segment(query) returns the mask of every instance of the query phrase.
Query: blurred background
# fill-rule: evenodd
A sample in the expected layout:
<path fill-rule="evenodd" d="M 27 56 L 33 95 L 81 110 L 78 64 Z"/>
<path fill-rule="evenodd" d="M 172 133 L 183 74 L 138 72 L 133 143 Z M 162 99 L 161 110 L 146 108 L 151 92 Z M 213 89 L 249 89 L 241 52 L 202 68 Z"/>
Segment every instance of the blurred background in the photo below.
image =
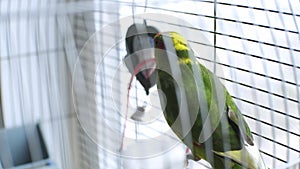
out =
<path fill-rule="evenodd" d="M 271 1 L 263 0 L 168 0 L 164 1 L 150 0 L 119 0 L 114 1 L 102 0 L 87 1 L 67 0 L 0 0 L 0 89 L 1 95 L 0 106 L 0 125 L 2 132 L 18 127 L 25 131 L 25 136 L 30 141 L 31 136 L 27 130 L 29 125 L 38 124 L 38 137 L 44 142 L 48 157 L 57 169 L 103 168 L 107 169 L 136 168 L 173 168 L 172 166 L 183 166 L 185 149 L 170 130 L 161 112 L 157 91 L 152 88 L 148 97 L 141 85 L 134 78 L 129 96 L 130 103 L 126 120 L 127 91 L 131 74 L 124 65 L 124 58 L 126 54 L 125 35 L 129 26 L 134 23 L 142 23 L 145 19 L 148 25 L 154 26 L 160 31 L 169 31 L 188 32 L 185 36 L 198 54 L 198 59 L 220 78 L 233 97 L 251 128 L 257 146 L 261 152 L 267 167 L 279 169 L 292 168 L 300 168 L 300 4 L 298 0 L 275 0 Z M 139 121 L 130 118 L 140 107 L 145 107 L 147 113 Z M 1 162 L 4 169 L 7 162 L 2 147 Z M 204 162 L 199 162 L 198 167 L 207 168 Z M 0 132 L 0 148 L 4 143 Z M 119 148 L 124 142 L 124 148 L 120 153 Z M 8 141 L 14 148 L 16 143 Z M 123 140 L 123 134 L 127 139 Z"/>

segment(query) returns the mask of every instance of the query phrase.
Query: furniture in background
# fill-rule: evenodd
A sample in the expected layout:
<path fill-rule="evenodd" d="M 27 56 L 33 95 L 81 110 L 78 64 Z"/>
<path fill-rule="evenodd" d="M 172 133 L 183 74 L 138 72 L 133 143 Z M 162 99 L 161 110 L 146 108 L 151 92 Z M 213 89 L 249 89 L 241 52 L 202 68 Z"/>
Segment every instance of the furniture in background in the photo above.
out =
<path fill-rule="evenodd" d="M 7 128 L 0 129 L 0 169 L 31 169 L 33 168 L 38 169 L 57 169 L 56 165 L 50 160 L 49 156 L 42 134 L 39 124 L 32 124 L 13 128 Z"/>

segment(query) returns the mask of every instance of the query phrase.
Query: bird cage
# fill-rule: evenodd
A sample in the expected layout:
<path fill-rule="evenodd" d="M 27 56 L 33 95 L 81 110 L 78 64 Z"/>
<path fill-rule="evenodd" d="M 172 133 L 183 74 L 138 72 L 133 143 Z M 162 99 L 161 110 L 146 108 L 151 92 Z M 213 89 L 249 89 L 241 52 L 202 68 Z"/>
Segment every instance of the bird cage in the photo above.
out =
<path fill-rule="evenodd" d="M 208 163 L 203 160 L 196 162 L 188 159 L 185 146 L 171 130 L 162 113 L 164 108 L 160 103 L 159 97 L 161 93 L 153 82 L 150 86 L 148 96 L 142 83 L 132 75 L 136 66 L 146 57 L 153 54 L 151 47 L 154 34 L 158 32 L 175 31 L 183 34 L 197 55 L 197 60 L 215 74 L 223 83 L 241 111 L 252 132 L 256 144 L 267 167 L 279 169 L 295 169 L 300 167 L 300 5 L 298 0 L 279 1 L 249 0 L 232 1 L 226 0 L 188 0 L 184 1 L 176 0 L 159 1 L 155 0 L 80 1 L 64 0 L 30 0 L 26 1 L 12 0 L 0 0 L 0 54 L 1 58 L 0 85 L 0 127 L 9 128 L 34 123 L 39 123 L 51 158 L 60 169 L 103 168 L 113 169 L 178 168 L 210 168 Z M 134 26 L 133 35 L 142 35 L 134 42 L 128 42 L 130 26 Z M 148 48 L 132 57 L 141 44 Z M 152 68 L 153 64 L 148 63 L 144 69 Z M 131 60 L 134 56 L 140 59 Z"/>

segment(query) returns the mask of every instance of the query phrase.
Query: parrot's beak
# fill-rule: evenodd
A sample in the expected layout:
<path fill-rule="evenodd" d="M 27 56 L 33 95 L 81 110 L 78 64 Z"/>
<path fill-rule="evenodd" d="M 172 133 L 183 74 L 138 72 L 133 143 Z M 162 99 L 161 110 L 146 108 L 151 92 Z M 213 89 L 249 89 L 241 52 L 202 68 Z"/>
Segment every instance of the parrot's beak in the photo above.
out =
<path fill-rule="evenodd" d="M 161 33 L 160 32 L 156 34 L 153 39 L 155 39 L 160 36 L 161 36 Z"/>

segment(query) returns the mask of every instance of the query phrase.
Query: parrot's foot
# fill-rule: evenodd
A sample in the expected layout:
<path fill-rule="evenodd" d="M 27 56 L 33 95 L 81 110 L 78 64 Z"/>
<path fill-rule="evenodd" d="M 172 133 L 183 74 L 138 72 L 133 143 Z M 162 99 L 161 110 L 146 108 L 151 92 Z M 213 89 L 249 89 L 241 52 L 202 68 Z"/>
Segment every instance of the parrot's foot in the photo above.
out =
<path fill-rule="evenodd" d="M 195 161 L 195 162 L 200 160 L 201 159 L 195 158 L 195 156 L 190 152 L 186 154 L 185 168 L 186 169 L 190 168 L 189 167 L 189 160 Z"/>
<path fill-rule="evenodd" d="M 194 155 L 192 153 L 188 153 L 187 155 L 186 153 L 186 159 L 189 160 L 194 160 Z"/>

